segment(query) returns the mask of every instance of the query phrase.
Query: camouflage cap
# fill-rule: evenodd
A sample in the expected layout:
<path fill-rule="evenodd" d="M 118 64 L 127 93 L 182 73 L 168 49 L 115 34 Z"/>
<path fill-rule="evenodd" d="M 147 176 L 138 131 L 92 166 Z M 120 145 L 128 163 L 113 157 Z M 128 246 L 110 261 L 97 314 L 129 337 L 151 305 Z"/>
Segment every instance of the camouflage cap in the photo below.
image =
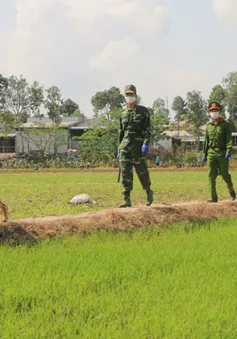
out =
<path fill-rule="evenodd" d="M 222 106 L 217 102 L 211 102 L 208 107 L 209 112 L 210 111 L 213 110 L 217 110 L 221 111 L 222 110 Z"/>
<path fill-rule="evenodd" d="M 133 85 L 127 85 L 125 88 L 124 92 L 125 94 L 128 93 L 132 93 L 136 94 L 136 87 Z"/>

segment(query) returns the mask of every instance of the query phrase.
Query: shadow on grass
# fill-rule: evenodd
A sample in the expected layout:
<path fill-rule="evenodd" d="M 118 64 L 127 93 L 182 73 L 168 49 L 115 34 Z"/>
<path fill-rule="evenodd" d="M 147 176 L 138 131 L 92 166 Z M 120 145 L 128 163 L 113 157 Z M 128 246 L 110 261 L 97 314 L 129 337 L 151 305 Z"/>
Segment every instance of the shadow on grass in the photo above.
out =
<path fill-rule="evenodd" d="M 31 246 L 37 243 L 37 239 L 31 234 L 28 232 L 21 226 L 14 222 L 8 222 L 10 223 L 0 225 L 0 245 L 5 245 L 16 246 L 22 244 L 26 244 L 29 246 Z"/>
<path fill-rule="evenodd" d="M 201 229 L 210 230 L 213 226 L 213 221 L 217 221 L 219 219 L 217 218 L 212 218 L 214 219 L 194 220 L 184 222 L 184 231 L 187 233 L 200 231 Z"/>

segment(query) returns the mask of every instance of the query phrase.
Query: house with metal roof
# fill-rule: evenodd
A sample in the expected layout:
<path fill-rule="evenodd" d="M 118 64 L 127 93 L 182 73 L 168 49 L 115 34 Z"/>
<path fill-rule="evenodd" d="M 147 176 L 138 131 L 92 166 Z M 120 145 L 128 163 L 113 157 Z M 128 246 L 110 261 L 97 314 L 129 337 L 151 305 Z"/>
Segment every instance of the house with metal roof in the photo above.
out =
<path fill-rule="evenodd" d="M 15 144 L 15 153 L 30 153 L 45 150 L 43 151 L 50 154 L 59 153 L 66 153 L 70 149 L 74 149 L 78 148 L 79 140 L 74 140 L 74 137 L 79 138 L 85 131 L 94 127 L 99 121 L 95 119 L 84 119 L 80 117 L 63 117 L 57 126 L 50 118 L 29 118 L 26 123 L 22 124 L 19 128 L 16 129 Z"/>
<path fill-rule="evenodd" d="M 161 149 L 169 150 L 173 148 L 174 144 L 179 145 L 183 145 L 184 149 L 189 150 L 196 150 L 197 138 L 193 133 L 186 122 L 181 122 L 183 123 L 178 130 L 176 125 L 172 124 L 169 126 L 167 126 L 167 128 L 163 133 L 165 137 L 165 138 L 161 140 L 153 145 L 153 148 L 157 149 Z M 200 131 L 201 135 L 199 137 L 199 150 L 203 149 L 205 129 L 205 125 L 204 125 L 200 127 Z"/>

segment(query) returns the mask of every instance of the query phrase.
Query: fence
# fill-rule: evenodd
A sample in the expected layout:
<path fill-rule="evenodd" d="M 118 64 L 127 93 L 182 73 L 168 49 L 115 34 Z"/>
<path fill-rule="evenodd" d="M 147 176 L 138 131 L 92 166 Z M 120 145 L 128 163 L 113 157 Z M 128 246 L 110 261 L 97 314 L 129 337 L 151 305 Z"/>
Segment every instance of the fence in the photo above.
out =
<path fill-rule="evenodd" d="M 0 153 L 15 153 L 15 146 L 7 146 L 1 145 L 0 148 Z"/>

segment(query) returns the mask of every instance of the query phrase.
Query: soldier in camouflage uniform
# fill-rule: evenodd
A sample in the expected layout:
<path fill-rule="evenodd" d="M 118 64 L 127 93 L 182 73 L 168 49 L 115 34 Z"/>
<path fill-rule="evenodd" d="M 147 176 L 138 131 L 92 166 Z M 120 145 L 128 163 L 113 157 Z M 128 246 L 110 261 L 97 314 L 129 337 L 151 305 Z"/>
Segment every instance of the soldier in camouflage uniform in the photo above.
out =
<path fill-rule="evenodd" d="M 206 127 L 206 132 L 204 146 L 204 156 L 202 160 L 208 164 L 208 174 L 211 197 L 207 202 L 218 202 L 218 198 L 216 190 L 216 179 L 218 175 L 221 175 L 223 179 L 226 183 L 232 200 L 235 200 L 236 195 L 231 178 L 231 176 L 229 173 L 229 159 L 231 155 L 232 147 L 232 143 L 231 128 L 229 123 L 221 118 L 220 114 L 222 110 L 222 106 L 218 102 L 214 102 L 209 104 L 209 113 L 211 120 Z"/>
<path fill-rule="evenodd" d="M 133 166 L 134 166 L 139 179 L 144 190 L 146 190 L 147 196 L 146 206 L 152 205 L 153 199 L 153 192 L 150 187 L 151 183 L 146 163 L 145 156 L 148 152 L 148 148 L 150 137 L 150 115 L 148 109 L 145 107 L 137 104 L 137 98 L 136 87 L 133 85 L 128 85 L 125 88 L 124 96 L 127 103 L 127 108 L 122 113 L 120 119 L 119 142 L 119 146 L 118 150 L 122 180 L 124 201 L 119 207 L 131 207 L 130 193 L 133 188 Z"/>

